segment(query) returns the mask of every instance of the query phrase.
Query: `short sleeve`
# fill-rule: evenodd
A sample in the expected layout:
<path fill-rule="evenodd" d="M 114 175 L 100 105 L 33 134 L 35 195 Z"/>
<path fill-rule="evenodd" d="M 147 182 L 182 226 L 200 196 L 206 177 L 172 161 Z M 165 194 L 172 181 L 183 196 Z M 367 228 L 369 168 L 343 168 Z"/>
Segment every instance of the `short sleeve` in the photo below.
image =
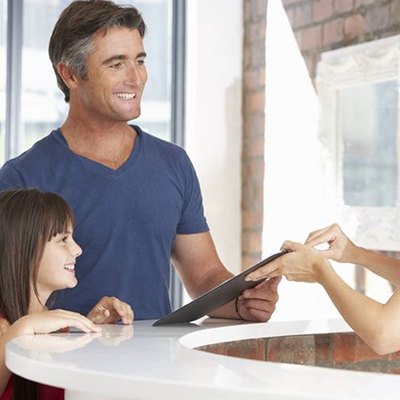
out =
<path fill-rule="evenodd" d="M 0 190 L 11 189 L 16 188 L 20 188 L 25 186 L 22 178 L 10 161 L 7 161 L 0 170 Z"/>
<path fill-rule="evenodd" d="M 177 234 L 190 234 L 210 231 L 204 215 L 203 201 L 200 186 L 196 172 L 189 158 L 185 151 L 184 156 L 184 166 L 185 186 L 183 207 L 180 220 L 177 227 Z"/>

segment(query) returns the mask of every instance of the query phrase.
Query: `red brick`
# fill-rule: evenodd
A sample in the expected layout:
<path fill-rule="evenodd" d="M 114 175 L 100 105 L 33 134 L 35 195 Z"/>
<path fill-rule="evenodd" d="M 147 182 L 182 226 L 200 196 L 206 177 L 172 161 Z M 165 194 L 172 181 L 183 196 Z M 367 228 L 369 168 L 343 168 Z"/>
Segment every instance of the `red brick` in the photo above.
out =
<path fill-rule="evenodd" d="M 242 270 L 245 270 L 249 268 L 260 260 L 261 255 L 261 251 L 258 251 L 254 253 L 246 253 L 244 250 L 242 258 Z"/>
<path fill-rule="evenodd" d="M 320 48 L 322 43 L 322 29 L 320 25 L 316 26 L 315 26 L 308 28 L 302 30 L 301 42 L 301 46 L 302 50 L 307 50 Z"/>
<path fill-rule="evenodd" d="M 285 7 L 292 4 L 296 3 L 300 3 L 304 0 L 282 0 L 282 3 Z"/>
<path fill-rule="evenodd" d="M 388 368 L 387 373 L 394 374 L 400 374 L 400 367 L 397 367 L 393 368 Z"/>
<path fill-rule="evenodd" d="M 261 251 L 261 242 L 262 242 L 260 234 L 252 232 L 243 232 L 242 237 L 242 243 L 243 249 L 244 249 L 249 252 L 253 253 Z"/>
<path fill-rule="evenodd" d="M 261 210 L 256 211 L 252 210 L 243 210 L 242 215 L 242 228 L 245 229 L 250 229 L 259 228 L 263 223 L 263 211 Z"/>
<path fill-rule="evenodd" d="M 296 41 L 300 49 L 301 47 L 302 49 L 302 40 L 303 34 L 302 30 L 299 30 L 294 33 L 294 34 Z"/>
<path fill-rule="evenodd" d="M 266 359 L 268 361 L 308 365 L 315 365 L 314 339 L 312 335 L 306 335 L 304 336 L 294 336 L 288 337 L 270 338 L 268 341 Z"/>
<path fill-rule="evenodd" d="M 242 209 L 259 210 L 263 210 L 263 183 L 261 182 L 257 184 L 253 182 L 248 181 L 244 175 L 243 180 L 244 182 L 242 186 Z"/>
<path fill-rule="evenodd" d="M 309 24 L 313 22 L 313 11 L 312 2 L 302 2 L 304 3 L 300 3 L 297 7 L 293 8 L 294 13 L 294 17 L 293 22 L 291 26 L 296 29 L 300 27 L 302 27 Z"/>
<path fill-rule="evenodd" d="M 249 115 L 245 116 L 244 121 L 244 125 L 243 129 L 244 135 L 244 142 L 247 140 L 252 140 L 252 138 L 257 138 L 260 136 L 264 137 L 265 117 L 263 114 L 258 114 L 254 115 Z M 244 155 L 247 156 L 247 148 L 245 148 L 243 152 Z"/>
<path fill-rule="evenodd" d="M 250 340 L 241 340 L 239 341 L 226 343 L 227 347 L 227 351 L 226 355 L 235 357 L 249 359 L 265 361 L 265 343 L 264 339 L 252 339 Z"/>
<path fill-rule="evenodd" d="M 245 103 L 244 105 L 246 112 L 251 113 L 264 113 L 265 103 L 265 91 L 263 90 L 259 90 L 245 95 Z"/>
<path fill-rule="evenodd" d="M 331 355 L 331 334 L 320 334 L 314 335 L 315 347 L 315 364 L 319 366 L 329 366 L 332 364 Z"/>
<path fill-rule="evenodd" d="M 375 3 L 376 0 L 355 0 L 355 2 L 354 7 L 357 8 L 361 6 L 364 6 L 369 5 Z M 394 0 L 396 1 L 398 0 Z"/>
<path fill-rule="evenodd" d="M 350 333 L 351 334 L 338 334 L 333 337 L 332 348 L 332 359 L 333 365 L 338 365 L 342 364 L 353 363 L 354 361 L 355 339 L 356 341 L 355 335 Z"/>
<path fill-rule="evenodd" d="M 286 10 L 285 10 L 288 20 L 291 26 L 294 27 L 295 25 L 295 11 L 297 11 L 293 8 L 291 8 Z"/>
<path fill-rule="evenodd" d="M 243 162 L 242 171 L 243 176 L 245 180 L 246 178 L 246 182 L 262 183 L 264 175 L 264 168 L 265 166 L 263 157 L 249 157 Z"/>
<path fill-rule="evenodd" d="M 259 88 L 259 70 L 254 68 L 246 68 L 245 70 L 244 68 L 243 79 L 243 85 L 244 85 L 246 89 L 254 90 Z"/>
<path fill-rule="evenodd" d="M 400 351 L 396 351 L 398 352 L 390 353 L 388 356 L 388 360 L 399 360 L 400 358 Z"/>
<path fill-rule="evenodd" d="M 355 340 L 354 362 L 360 362 L 374 360 L 386 360 L 388 356 L 384 355 L 380 355 L 378 354 L 374 351 L 363 341 L 358 337 L 356 335 Z"/>
<path fill-rule="evenodd" d="M 391 25 L 395 25 L 399 23 L 400 21 L 400 1 L 392 1 L 390 5 L 390 23 Z"/>
<path fill-rule="evenodd" d="M 258 39 L 253 41 L 250 45 L 250 60 L 251 64 L 253 67 L 257 67 L 264 66 L 265 64 L 265 39 Z"/>
<path fill-rule="evenodd" d="M 343 38 L 343 21 L 342 19 L 338 19 L 332 21 L 325 24 L 323 28 L 323 44 L 324 46 L 328 46 L 341 41 Z"/>
<path fill-rule="evenodd" d="M 367 29 L 367 27 L 365 19 L 362 15 L 357 14 L 349 17 L 345 19 L 344 26 L 344 35 L 346 40 L 351 40 L 357 38 L 358 38 L 366 33 Z"/>
<path fill-rule="evenodd" d="M 350 0 L 334 0 L 334 10 L 339 13 L 341 13 L 353 10 L 353 2 Z"/>
<path fill-rule="evenodd" d="M 333 13 L 333 5 L 332 0 L 315 0 L 313 7 L 313 14 L 314 22 L 324 21 L 327 20 L 332 17 Z"/>
<path fill-rule="evenodd" d="M 383 31 L 390 26 L 390 9 L 388 5 L 382 6 L 373 8 L 366 13 L 366 20 L 368 24 L 369 30 L 372 32 L 377 32 Z"/>
<path fill-rule="evenodd" d="M 264 155 L 264 144 L 265 142 L 264 135 L 260 135 L 252 138 L 248 140 L 244 140 L 244 145 L 243 152 L 245 152 L 246 156 L 247 157 L 251 158 L 252 157 L 263 157 Z"/>

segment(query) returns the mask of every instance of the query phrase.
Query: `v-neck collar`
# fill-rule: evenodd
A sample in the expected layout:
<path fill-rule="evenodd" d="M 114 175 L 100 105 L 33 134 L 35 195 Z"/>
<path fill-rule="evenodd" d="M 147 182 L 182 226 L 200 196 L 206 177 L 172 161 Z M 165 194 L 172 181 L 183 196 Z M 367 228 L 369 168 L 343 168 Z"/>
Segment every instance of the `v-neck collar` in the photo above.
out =
<path fill-rule="evenodd" d="M 118 176 L 131 167 L 139 155 L 143 140 L 143 133 L 139 126 L 134 125 L 130 125 L 131 128 L 135 130 L 137 134 L 135 140 L 131 153 L 127 159 L 119 168 L 115 169 L 109 167 L 103 164 L 80 155 L 75 153 L 70 149 L 66 140 L 61 131 L 61 128 L 56 129 L 53 133 L 55 138 L 61 143 L 72 156 L 77 158 L 81 160 L 81 162 L 93 169 L 95 169 L 103 173 L 110 175 Z"/>

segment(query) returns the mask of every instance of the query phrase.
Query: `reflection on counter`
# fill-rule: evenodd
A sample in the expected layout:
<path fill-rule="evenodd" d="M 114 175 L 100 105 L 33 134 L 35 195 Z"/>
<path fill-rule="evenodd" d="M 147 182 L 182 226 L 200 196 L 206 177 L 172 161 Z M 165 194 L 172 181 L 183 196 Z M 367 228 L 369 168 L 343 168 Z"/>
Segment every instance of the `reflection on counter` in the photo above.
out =
<path fill-rule="evenodd" d="M 198 347 L 197 350 L 223 355 L 241 358 L 273 362 L 307 365 L 323 367 L 395 374 L 400 374 L 400 351 L 387 355 L 380 355 L 371 350 L 355 333 L 331 333 L 329 334 L 299 335 L 234 341 Z"/>

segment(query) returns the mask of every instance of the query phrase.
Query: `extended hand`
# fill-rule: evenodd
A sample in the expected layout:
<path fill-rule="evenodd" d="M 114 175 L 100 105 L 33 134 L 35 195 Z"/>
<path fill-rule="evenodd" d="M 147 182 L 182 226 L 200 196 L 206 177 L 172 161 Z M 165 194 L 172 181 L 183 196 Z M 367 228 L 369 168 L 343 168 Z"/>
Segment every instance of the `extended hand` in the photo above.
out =
<path fill-rule="evenodd" d="M 125 324 L 132 324 L 134 318 L 134 314 L 132 309 L 130 305 L 120 300 L 115 297 L 110 297 L 104 296 L 89 313 L 87 317 L 95 323 L 100 324 L 114 323 L 120 320 Z"/>
<path fill-rule="evenodd" d="M 263 278 L 279 276 L 283 275 L 289 280 L 305 282 L 321 282 L 322 277 L 324 272 L 327 268 L 331 268 L 327 259 L 319 252 L 306 245 L 289 241 L 283 243 L 282 249 L 288 250 L 288 254 L 285 254 L 250 274 L 246 278 L 246 280 L 256 281 Z"/>
<path fill-rule="evenodd" d="M 254 288 L 243 291 L 238 301 L 238 310 L 242 318 L 249 321 L 259 321 L 264 322 L 269 320 L 276 307 L 276 304 L 278 300 L 278 295 L 277 288 L 281 279 L 280 277 L 276 277 L 263 282 L 258 285 Z"/>
<path fill-rule="evenodd" d="M 352 262 L 357 248 L 343 232 L 338 224 L 335 223 L 327 227 L 310 233 L 305 243 L 309 246 L 314 247 L 321 244 L 326 243 L 329 245 L 329 249 L 319 251 L 327 258 L 340 262 Z"/>

